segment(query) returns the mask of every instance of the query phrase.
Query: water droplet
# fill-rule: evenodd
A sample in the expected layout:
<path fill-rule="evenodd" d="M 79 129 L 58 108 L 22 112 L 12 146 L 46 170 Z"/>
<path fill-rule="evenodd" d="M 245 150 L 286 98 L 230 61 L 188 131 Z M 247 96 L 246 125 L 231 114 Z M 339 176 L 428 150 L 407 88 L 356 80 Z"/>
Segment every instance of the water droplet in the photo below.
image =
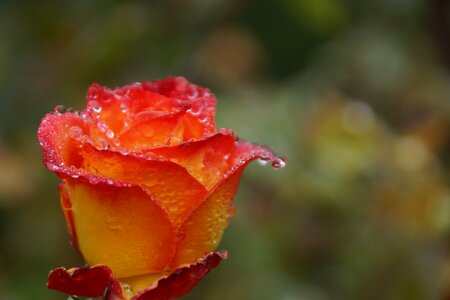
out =
<path fill-rule="evenodd" d="M 113 185 L 113 180 L 111 179 L 107 179 L 107 184 L 112 185 Z"/>
<path fill-rule="evenodd" d="M 88 112 L 83 111 L 82 113 L 81 111 L 81 118 L 86 121 L 87 119 L 88 121 L 89 117 L 87 113 Z"/>
<path fill-rule="evenodd" d="M 90 143 L 91 141 L 90 137 L 86 135 L 82 135 L 80 139 L 82 141 L 80 142 L 86 143 Z"/>
<path fill-rule="evenodd" d="M 64 113 L 66 109 L 65 108 L 63 105 L 57 105 L 54 110 L 54 113 L 58 113 L 60 114 Z"/>
<path fill-rule="evenodd" d="M 126 114 L 129 110 L 127 104 L 125 103 L 121 103 L 120 106 L 121 112 Z"/>
<path fill-rule="evenodd" d="M 199 116 L 201 113 L 201 108 L 200 110 L 198 106 L 197 108 L 191 108 L 186 111 L 191 114 L 193 116 Z"/>
<path fill-rule="evenodd" d="M 48 168 L 52 171 L 58 171 L 59 170 L 59 166 L 57 165 L 49 165 Z"/>
<path fill-rule="evenodd" d="M 128 155 L 129 153 L 128 149 L 124 147 L 120 147 L 118 150 L 120 153 L 124 155 Z"/>
<path fill-rule="evenodd" d="M 114 138 L 115 134 L 114 133 L 111 129 L 108 129 L 105 134 L 106 134 L 106 136 L 110 139 Z"/>
<path fill-rule="evenodd" d="M 198 95 L 198 90 L 196 88 L 191 86 L 188 91 L 187 94 L 187 95 L 189 99 L 193 99 L 197 97 Z"/>
<path fill-rule="evenodd" d="M 267 165 L 268 164 L 268 160 L 267 159 L 259 158 L 258 160 L 257 158 L 257 163 L 263 166 Z"/>
<path fill-rule="evenodd" d="M 200 121 L 198 122 L 205 123 L 208 121 L 208 116 L 204 115 L 206 116 L 203 116 L 198 119 Z"/>
<path fill-rule="evenodd" d="M 126 284 L 121 284 L 123 289 L 124 290 L 126 294 L 131 295 L 133 294 L 132 290 L 130 285 Z"/>
<path fill-rule="evenodd" d="M 122 227 L 121 226 L 119 218 L 116 217 L 111 215 L 107 215 L 106 219 L 107 227 L 113 230 L 118 230 Z"/>
<path fill-rule="evenodd" d="M 76 126 L 72 126 L 70 129 L 70 134 L 71 132 L 72 137 L 78 137 L 82 135 L 82 129 L 80 127 Z"/>
<path fill-rule="evenodd" d="M 204 90 L 203 93 L 203 97 L 207 98 L 212 96 L 212 95 L 209 90 Z"/>
<path fill-rule="evenodd" d="M 283 158 L 277 157 L 277 158 L 273 160 L 272 165 L 273 168 L 279 169 L 285 167 L 286 163 L 285 159 Z"/>
<path fill-rule="evenodd" d="M 89 183 L 93 185 L 95 185 L 99 183 L 99 179 L 96 177 L 90 177 L 89 179 Z"/>
<path fill-rule="evenodd" d="M 109 148 L 109 143 L 108 145 L 107 141 L 102 138 L 100 138 L 95 141 L 95 147 L 99 149 L 100 150 L 105 150 Z"/>
<path fill-rule="evenodd" d="M 100 105 L 97 101 L 90 101 L 88 104 L 89 107 L 96 113 L 100 113 L 102 109 Z"/>
<path fill-rule="evenodd" d="M 166 145 L 169 146 L 177 145 L 181 143 L 182 141 L 183 140 L 177 137 L 171 137 L 166 140 Z"/>

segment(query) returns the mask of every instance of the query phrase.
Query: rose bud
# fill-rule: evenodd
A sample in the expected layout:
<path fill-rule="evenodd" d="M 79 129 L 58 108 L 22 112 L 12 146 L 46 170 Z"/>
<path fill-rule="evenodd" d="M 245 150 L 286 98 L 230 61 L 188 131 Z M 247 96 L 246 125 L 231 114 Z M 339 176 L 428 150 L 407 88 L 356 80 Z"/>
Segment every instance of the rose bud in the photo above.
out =
<path fill-rule="evenodd" d="M 233 199 L 242 173 L 246 165 L 254 159 L 271 160 L 274 167 L 284 166 L 285 161 L 266 148 L 239 140 L 230 129 L 216 130 L 214 119 L 216 100 L 209 90 L 190 83 L 182 77 L 173 77 L 158 81 L 136 83 L 113 90 L 94 84 L 88 90 L 86 107 L 82 112 L 62 111 L 58 109 L 44 117 L 37 132 L 47 168 L 57 174 L 62 180 L 60 187 L 61 204 L 73 246 L 79 251 L 89 267 L 72 269 L 58 268 L 50 273 L 48 287 L 73 295 L 111 299 L 172 299 L 188 292 L 210 270 L 220 263 L 227 253 L 213 253 L 219 243 L 230 218 L 234 213 Z"/>

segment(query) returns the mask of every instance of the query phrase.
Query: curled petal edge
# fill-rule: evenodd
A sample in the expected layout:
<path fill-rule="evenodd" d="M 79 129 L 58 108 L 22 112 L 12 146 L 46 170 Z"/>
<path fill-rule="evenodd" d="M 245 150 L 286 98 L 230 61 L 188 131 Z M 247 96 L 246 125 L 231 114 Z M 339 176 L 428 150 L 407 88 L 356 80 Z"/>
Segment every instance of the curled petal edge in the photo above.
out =
<path fill-rule="evenodd" d="M 85 297 L 101 297 L 105 300 L 125 300 L 124 291 L 120 283 L 115 277 L 109 267 L 102 265 L 98 265 L 92 267 L 88 266 L 80 268 L 67 269 L 62 267 L 53 270 L 49 273 L 47 287 L 67 294 Z M 160 279 L 155 283 L 140 291 L 130 299 L 132 300 L 167 300 L 177 298 L 187 293 L 205 276 L 213 269 L 219 265 L 222 260 L 227 258 L 227 251 L 206 253 L 201 259 L 190 265 L 181 267 L 170 274 Z"/>

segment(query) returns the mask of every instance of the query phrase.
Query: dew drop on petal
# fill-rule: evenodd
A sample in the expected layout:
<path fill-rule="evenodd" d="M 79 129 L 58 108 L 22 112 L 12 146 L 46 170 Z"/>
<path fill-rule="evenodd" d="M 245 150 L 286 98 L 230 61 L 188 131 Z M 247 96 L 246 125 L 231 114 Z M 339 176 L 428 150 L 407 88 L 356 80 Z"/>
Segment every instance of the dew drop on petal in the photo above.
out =
<path fill-rule="evenodd" d="M 193 99 L 197 97 L 198 95 L 198 90 L 196 88 L 192 87 L 190 87 L 187 93 L 187 95 L 189 99 Z"/>
<path fill-rule="evenodd" d="M 86 121 L 87 119 L 88 121 L 88 117 L 89 118 L 87 113 L 84 111 L 81 113 L 81 118 Z"/>
<path fill-rule="evenodd" d="M 102 109 L 100 105 L 97 101 L 90 101 L 88 105 L 90 106 L 95 113 L 100 113 Z"/>
<path fill-rule="evenodd" d="M 203 116 L 198 119 L 200 121 L 198 122 L 205 123 L 208 121 L 208 116 Z"/>
<path fill-rule="evenodd" d="M 65 108 L 63 105 L 57 105 L 54 110 L 54 113 L 60 113 L 58 114 L 64 113 L 66 109 Z"/>
<path fill-rule="evenodd" d="M 257 163 L 262 166 L 264 166 L 268 164 L 268 160 L 266 159 L 259 158 L 258 160 L 257 158 Z"/>
<path fill-rule="evenodd" d="M 109 145 L 108 145 L 107 141 L 102 138 L 100 138 L 96 140 L 95 143 L 96 148 L 98 148 L 100 150 L 104 150 L 108 149 Z"/>
<path fill-rule="evenodd" d="M 90 177 L 89 179 L 89 183 L 95 185 L 99 183 L 99 179 L 96 177 Z"/>
<path fill-rule="evenodd" d="M 114 133 L 111 129 L 106 130 L 106 133 L 105 133 L 108 138 L 110 139 L 114 138 L 115 134 Z"/>
<path fill-rule="evenodd" d="M 186 111 L 189 113 L 193 116 L 199 116 L 201 113 L 201 109 L 198 107 L 195 108 L 191 108 Z"/>
<path fill-rule="evenodd" d="M 82 135 L 82 129 L 78 126 L 73 126 L 70 128 L 70 132 L 72 136 L 73 137 L 78 137 Z"/>
<path fill-rule="evenodd" d="M 121 112 L 126 114 L 126 112 L 127 114 L 129 110 L 128 107 L 126 103 L 121 103 L 120 106 Z"/>
<path fill-rule="evenodd" d="M 59 170 L 59 166 L 55 165 L 51 164 L 53 165 L 49 165 L 48 168 L 52 171 L 58 171 Z"/>
<path fill-rule="evenodd" d="M 274 159 L 272 163 L 272 167 L 276 169 L 279 169 L 285 167 L 286 163 L 285 159 L 283 158 L 278 157 Z"/>

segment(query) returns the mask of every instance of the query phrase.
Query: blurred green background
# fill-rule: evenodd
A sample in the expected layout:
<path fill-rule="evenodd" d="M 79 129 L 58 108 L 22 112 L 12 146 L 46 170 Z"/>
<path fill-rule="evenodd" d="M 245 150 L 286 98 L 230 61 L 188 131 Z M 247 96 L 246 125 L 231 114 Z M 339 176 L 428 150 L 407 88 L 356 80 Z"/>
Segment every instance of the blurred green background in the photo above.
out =
<path fill-rule="evenodd" d="M 344 299 L 450 299 L 450 0 L 271 0 L 64 1 L 3 1 L 0 7 L 0 299 L 67 299 L 65 295 L 44 288 L 48 271 L 60 265 L 81 266 L 83 262 L 70 245 L 59 203 L 57 190 L 58 178 L 43 167 L 36 132 L 41 117 L 59 104 L 82 109 L 87 87 L 94 82 L 113 87 L 136 81 L 152 80 L 180 74 L 194 82 L 211 88 L 218 98 L 217 126 L 232 128 L 243 138 L 268 145 L 288 158 L 287 168 L 276 170 L 253 163 L 246 171 L 236 200 L 238 212 L 225 234 L 220 248 L 229 250 L 230 257 L 183 299 L 315 300 Z"/>

